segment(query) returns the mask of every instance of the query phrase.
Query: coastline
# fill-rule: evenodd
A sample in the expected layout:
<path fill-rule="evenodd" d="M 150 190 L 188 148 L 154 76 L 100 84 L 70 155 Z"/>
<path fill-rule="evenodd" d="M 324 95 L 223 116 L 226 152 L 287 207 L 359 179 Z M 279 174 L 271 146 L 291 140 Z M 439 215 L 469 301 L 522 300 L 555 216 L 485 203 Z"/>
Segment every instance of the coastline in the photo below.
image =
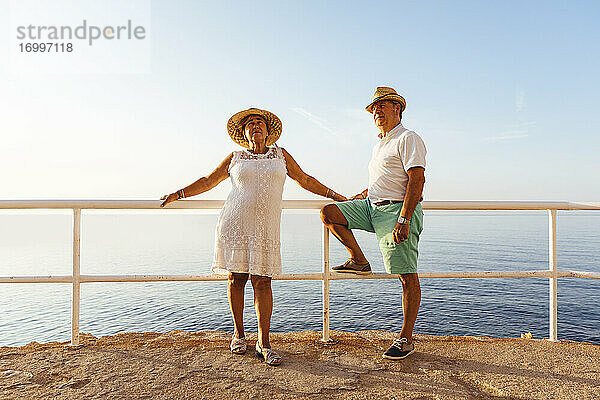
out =
<path fill-rule="evenodd" d="M 600 385 L 600 345 L 568 341 L 551 342 L 543 339 L 532 339 L 415 335 L 416 352 L 404 360 L 395 362 L 382 359 L 381 355 L 395 334 L 384 331 L 363 331 L 355 333 L 332 331 L 333 344 L 321 343 L 319 332 L 309 331 L 271 334 L 273 346 L 284 358 L 283 364 L 276 368 L 266 366 L 255 357 L 252 348 L 257 334 L 248 334 L 249 350 L 244 356 L 233 355 L 228 350 L 230 334 L 217 331 L 195 332 L 172 331 L 168 333 L 124 333 L 97 338 L 89 334 L 81 334 L 81 346 L 68 346 L 68 342 L 31 343 L 20 347 L 0 347 L 0 399 L 29 398 L 139 398 L 167 399 L 204 398 L 216 399 L 269 397 L 276 399 L 310 398 L 357 399 L 377 398 L 443 399 L 496 398 L 502 399 L 597 398 Z"/>

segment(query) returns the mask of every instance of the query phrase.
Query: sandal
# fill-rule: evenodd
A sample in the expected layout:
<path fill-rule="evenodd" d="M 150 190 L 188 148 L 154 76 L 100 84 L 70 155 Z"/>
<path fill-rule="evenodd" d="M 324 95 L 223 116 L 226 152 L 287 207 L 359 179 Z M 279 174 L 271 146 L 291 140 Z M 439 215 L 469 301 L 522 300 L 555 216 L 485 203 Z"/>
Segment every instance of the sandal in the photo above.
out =
<path fill-rule="evenodd" d="M 236 338 L 233 334 L 232 339 L 230 345 L 230 349 L 232 353 L 237 354 L 243 354 L 246 352 L 247 348 L 245 337 L 240 338 Z"/>
<path fill-rule="evenodd" d="M 268 365 L 273 366 L 277 366 L 281 364 L 282 359 L 276 352 L 269 348 L 262 348 L 257 340 L 255 350 L 256 348 L 256 355 L 264 362 Z"/>

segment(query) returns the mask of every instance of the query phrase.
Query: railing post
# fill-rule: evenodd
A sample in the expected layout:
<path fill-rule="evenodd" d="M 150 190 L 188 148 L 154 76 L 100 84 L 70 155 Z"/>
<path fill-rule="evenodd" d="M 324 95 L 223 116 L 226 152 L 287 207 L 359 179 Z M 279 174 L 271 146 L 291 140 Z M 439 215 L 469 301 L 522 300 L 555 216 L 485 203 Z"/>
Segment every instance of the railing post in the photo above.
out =
<path fill-rule="evenodd" d="M 549 279 L 549 341 L 557 341 L 557 293 L 558 271 L 557 248 L 557 210 L 549 210 L 549 269 L 551 273 L 551 277 Z"/>
<path fill-rule="evenodd" d="M 329 229 L 323 224 L 322 256 L 323 266 L 323 323 L 322 342 L 330 342 L 331 340 L 329 336 Z"/>
<path fill-rule="evenodd" d="M 72 292 L 72 320 L 71 345 L 75 346 L 79 345 L 79 325 L 80 303 L 80 244 L 81 222 L 81 209 L 73 209 L 73 262 L 72 285 L 73 283 Z"/>

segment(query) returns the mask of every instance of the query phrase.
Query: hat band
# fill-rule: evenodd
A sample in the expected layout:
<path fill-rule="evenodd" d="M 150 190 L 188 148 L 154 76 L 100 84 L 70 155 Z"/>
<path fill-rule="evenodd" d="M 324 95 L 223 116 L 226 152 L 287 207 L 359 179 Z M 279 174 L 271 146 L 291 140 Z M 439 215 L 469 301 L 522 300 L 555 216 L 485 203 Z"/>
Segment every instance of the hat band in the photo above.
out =
<path fill-rule="evenodd" d="M 374 99 L 373 100 L 371 104 L 372 104 L 384 98 L 384 97 L 393 95 L 400 96 L 394 93 L 388 93 L 386 94 L 385 94 Z M 401 101 L 400 103 L 402 103 Z"/>

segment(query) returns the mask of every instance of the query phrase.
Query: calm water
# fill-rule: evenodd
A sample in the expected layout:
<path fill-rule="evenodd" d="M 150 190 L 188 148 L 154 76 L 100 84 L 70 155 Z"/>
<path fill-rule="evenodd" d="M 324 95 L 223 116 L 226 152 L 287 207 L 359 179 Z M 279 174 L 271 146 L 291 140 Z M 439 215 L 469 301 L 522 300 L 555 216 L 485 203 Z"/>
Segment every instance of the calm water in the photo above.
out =
<path fill-rule="evenodd" d="M 184 215 L 165 212 L 151 215 L 83 213 L 81 266 L 83 274 L 205 274 L 210 270 L 216 215 Z M 533 270 L 548 268 L 548 218 L 546 212 L 512 213 L 446 213 L 426 212 L 420 251 L 420 271 Z M 541 278 L 504 278 L 500 279 L 422 279 L 422 303 L 416 328 L 418 334 L 486 335 L 500 337 L 514 337 L 530 330 L 535 337 L 548 337 L 548 280 Z M 100 336 L 126 331 L 232 330 L 224 282 L 187 282 L 179 283 L 82 283 L 80 331 Z M 0 276 L 21 275 L 67 275 L 71 274 L 72 220 L 70 214 L 46 215 L 0 215 Z M 0 284 L 0 345 L 22 345 L 32 341 L 70 340 L 71 284 Z M 350 281 L 331 281 L 331 328 L 352 331 L 367 329 L 400 330 L 402 321 L 401 286 L 397 280 Z M 568 278 L 559 279 L 559 338 L 600 343 L 600 281 Z M 564 213 L 559 213 L 559 268 L 600 272 L 600 213 Z M 272 331 L 321 330 L 321 282 L 277 281 L 273 283 L 275 302 Z M 308 214 L 284 214 L 282 220 L 282 257 L 284 273 L 321 271 L 321 223 L 316 213 Z M 376 272 L 384 272 L 374 236 L 359 233 L 357 237 Z M 246 293 L 246 326 L 248 331 L 257 331 L 249 284 Z M 331 261 L 334 265 L 345 261 L 345 250 L 331 238 Z"/>

